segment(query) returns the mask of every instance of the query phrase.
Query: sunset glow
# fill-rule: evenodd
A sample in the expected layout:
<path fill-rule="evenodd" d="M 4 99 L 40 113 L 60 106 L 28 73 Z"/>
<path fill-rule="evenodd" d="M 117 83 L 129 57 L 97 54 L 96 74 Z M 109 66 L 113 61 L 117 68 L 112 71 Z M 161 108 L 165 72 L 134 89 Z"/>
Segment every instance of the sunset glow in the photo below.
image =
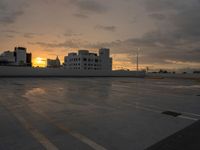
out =
<path fill-rule="evenodd" d="M 33 66 L 36 67 L 45 67 L 46 65 L 46 59 L 45 58 L 37 57 L 33 60 Z"/>
<path fill-rule="evenodd" d="M 91 0 L 77 0 L 73 1 L 67 0 L 56 0 L 58 1 L 46 0 L 38 1 L 32 0 L 28 1 L 24 0 L 1 0 L 0 5 L 0 29 L 1 33 L 0 38 L 1 43 L 0 48 L 0 53 L 6 50 L 11 50 L 16 46 L 21 46 L 26 47 L 33 56 L 33 66 L 40 66 L 44 67 L 47 64 L 42 60 L 37 58 L 47 58 L 54 59 L 58 55 L 63 63 L 63 58 L 70 52 L 76 52 L 80 49 L 95 50 L 96 53 L 99 48 L 105 47 L 110 49 L 114 59 L 114 68 L 124 68 L 132 70 L 135 69 L 136 61 L 135 57 L 137 49 L 141 48 L 139 62 L 143 69 L 149 67 L 155 69 L 174 69 L 176 70 L 186 68 L 200 68 L 199 41 L 200 35 L 198 31 L 200 17 L 199 14 L 199 8 L 200 4 L 198 0 L 169 1 L 170 5 L 164 1 L 154 0 L 133 0 L 117 1 L 111 0 L 107 1 Z"/>

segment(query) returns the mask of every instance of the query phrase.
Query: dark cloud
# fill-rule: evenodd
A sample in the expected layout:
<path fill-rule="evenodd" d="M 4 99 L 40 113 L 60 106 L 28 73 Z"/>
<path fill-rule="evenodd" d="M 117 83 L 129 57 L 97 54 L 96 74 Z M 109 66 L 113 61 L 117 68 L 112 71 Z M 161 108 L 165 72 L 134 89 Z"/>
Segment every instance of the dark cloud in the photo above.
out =
<path fill-rule="evenodd" d="M 98 1 L 96 0 L 69 0 L 69 2 L 67 6 L 72 6 L 76 8 L 76 12 L 73 15 L 78 18 L 81 19 L 88 19 L 91 15 L 96 14 L 100 14 L 104 13 L 109 9 L 105 6 L 107 5 L 104 5 Z"/>
<path fill-rule="evenodd" d="M 112 32 L 116 31 L 117 27 L 115 26 L 107 26 L 101 25 L 97 25 L 96 24 L 95 29 L 108 31 Z"/>
<path fill-rule="evenodd" d="M 66 37 L 75 37 L 83 35 L 80 33 L 74 33 L 73 31 L 69 30 L 65 32 L 64 35 Z"/>
<path fill-rule="evenodd" d="M 21 33 L 15 30 L 11 30 L 7 29 L 9 30 L 3 30 L 0 32 L 5 33 L 14 34 L 18 34 Z"/>
<path fill-rule="evenodd" d="M 41 33 L 37 33 L 25 32 L 26 33 L 14 30 L 11 30 L 7 29 L 9 30 L 2 30 L 1 32 L 6 36 L 11 38 L 16 36 L 17 35 L 24 36 L 22 37 L 28 38 L 32 38 L 36 36 L 41 36 L 42 34 Z"/>
<path fill-rule="evenodd" d="M 23 0 L 14 1 L 14 2 L 11 0 L 1 0 L 0 3 L 0 24 L 11 24 L 15 22 L 18 17 L 24 14 L 24 10 L 23 10 L 26 5 L 25 4 Z"/>
<path fill-rule="evenodd" d="M 166 11 L 172 11 L 182 9 L 188 6 L 185 5 L 187 5 L 189 1 L 190 4 L 190 1 L 184 0 L 144 0 L 145 2 L 145 6 L 147 11 L 153 12 L 157 12 L 157 11 L 161 12 Z"/>
<path fill-rule="evenodd" d="M 146 0 L 145 6 L 149 17 L 154 20 L 156 29 L 145 34 L 141 38 L 137 39 L 130 39 L 124 42 L 135 46 L 142 47 L 147 55 L 146 59 L 149 60 L 150 57 L 161 63 L 168 59 L 171 60 L 179 60 L 183 62 L 200 62 L 200 55 L 194 55 L 199 52 L 200 42 L 200 28 L 199 30 L 200 22 L 200 0 L 190 0 L 192 1 L 184 0 Z"/>
<path fill-rule="evenodd" d="M 144 41 L 144 39 L 137 39 L 133 38 L 133 39 L 122 40 L 118 40 L 110 42 L 100 42 L 92 43 L 87 41 L 83 41 L 79 39 L 73 39 L 67 40 L 63 42 L 57 43 L 58 42 L 52 43 L 39 42 L 33 43 L 28 43 L 30 44 L 39 45 L 45 48 L 74 48 L 81 49 L 79 48 L 92 49 L 98 49 L 102 47 L 108 47 L 112 50 L 112 54 L 127 54 L 131 57 L 133 58 L 133 62 L 134 64 L 136 52 L 139 46 L 141 49 L 140 53 L 140 57 L 141 63 L 146 64 L 166 64 L 166 59 L 167 60 L 177 60 L 185 62 L 195 63 L 199 62 L 200 64 L 199 54 L 196 49 L 192 50 L 192 52 L 187 49 L 180 49 L 172 47 L 168 48 L 169 47 L 164 47 L 160 45 L 148 40 Z"/>
<path fill-rule="evenodd" d="M 105 6 L 100 3 L 98 2 L 100 1 L 94 0 L 71 0 L 71 3 L 76 6 L 79 10 L 81 12 L 89 12 L 98 13 L 102 13 L 106 11 L 107 11 L 107 10 L 106 6 Z"/>
<path fill-rule="evenodd" d="M 11 39 L 15 37 L 12 35 L 6 35 L 4 36 Z"/>
<path fill-rule="evenodd" d="M 143 19 L 138 12 L 135 17 L 132 22 L 136 23 L 136 25 L 128 30 L 136 30 L 137 23 L 141 23 L 145 22 L 148 30 L 148 22 L 154 23 L 154 30 L 146 33 L 138 38 L 129 38 L 129 39 L 100 42 L 93 43 L 79 39 L 80 35 L 79 33 L 67 32 L 63 34 L 68 41 L 47 43 L 43 42 L 29 43 L 32 44 L 36 44 L 48 48 L 93 48 L 108 47 L 112 49 L 112 53 L 124 53 L 134 55 L 136 48 L 141 47 L 141 58 L 144 63 L 171 63 L 176 61 L 173 60 L 178 60 L 177 62 L 200 62 L 200 12 L 200 0 L 141 0 L 143 5 L 138 7 L 145 7 L 145 10 L 141 9 L 142 16 L 147 15 L 143 18 L 149 17 L 147 21 L 141 20 Z M 113 12 L 118 11 L 113 4 L 113 8 L 108 8 L 108 4 L 98 0 L 61 0 L 57 1 L 53 0 L 42 0 L 47 4 L 56 4 L 53 2 L 61 3 L 61 1 L 65 8 L 67 6 L 63 4 L 68 4 L 68 8 L 74 17 L 84 19 L 88 19 L 86 25 L 92 25 L 96 30 L 114 32 L 120 27 L 120 24 L 116 26 L 109 20 L 109 16 L 105 16 L 105 21 L 104 17 L 96 18 L 90 16 L 94 14 L 102 14 L 110 10 Z M 24 14 L 25 4 L 24 6 L 25 0 L 0 0 L 0 25 L 10 24 L 15 22 L 20 16 Z M 11 38 L 16 35 L 20 35 L 26 38 L 32 38 L 38 34 L 32 33 L 24 33 L 13 30 L 8 30 L 3 32 L 3 36 L 5 34 Z M 121 35 L 127 34 L 128 28 L 127 31 L 121 32 Z M 89 16 L 94 20 L 94 22 L 90 22 Z M 124 18 L 117 18 L 121 22 Z M 125 0 L 126 2 L 132 2 L 132 0 Z M 142 26 L 137 28 L 142 30 Z M 127 22 L 124 22 L 125 27 Z M 115 3 L 113 0 L 111 4 Z M 131 16 L 127 16 L 128 19 Z M 171 60 L 173 61 L 165 61 L 167 60 Z M 100 24 L 96 26 L 95 24 Z M 67 39 L 72 38 L 74 39 Z"/>
<path fill-rule="evenodd" d="M 100 42 L 92 43 L 88 41 L 75 38 L 71 39 L 69 39 L 65 41 L 61 42 L 49 42 L 51 43 L 45 42 L 29 42 L 29 44 L 43 46 L 41 47 L 50 48 L 79 48 L 94 49 L 98 49 L 104 47 L 108 47 L 112 48 L 116 47 L 120 47 L 123 43 L 122 41 L 118 41 L 117 39 L 117 41 L 109 42 Z M 120 51 L 112 51 L 117 53 Z"/>
<path fill-rule="evenodd" d="M 78 18 L 84 19 L 88 19 L 90 17 L 88 15 L 79 13 L 75 13 L 74 16 Z"/>
<path fill-rule="evenodd" d="M 16 12 L 2 13 L 1 12 L 0 19 L 0 23 L 5 24 L 9 24 L 14 23 L 17 17 L 23 14 L 23 11 L 16 11 Z"/>
<path fill-rule="evenodd" d="M 26 38 L 34 38 L 36 36 L 41 36 L 43 34 L 33 33 L 23 33 L 23 36 Z"/>
<path fill-rule="evenodd" d="M 50 43 L 42 42 L 38 42 L 32 43 L 34 42 L 29 42 L 29 44 L 35 45 L 39 45 L 46 48 L 79 48 L 87 45 L 87 41 L 83 41 L 79 39 L 70 39 L 63 42 L 59 42 L 61 43 L 57 42 L 56 43 L 54 42 Z"/>
<path fill-rule="evenodd" d="M 149 17 L 159 20 L 165 20 L 166 18 L 167 17 L 163 14 L 159 13 L 151 13 L 153 14 L 149 14 Z"/>

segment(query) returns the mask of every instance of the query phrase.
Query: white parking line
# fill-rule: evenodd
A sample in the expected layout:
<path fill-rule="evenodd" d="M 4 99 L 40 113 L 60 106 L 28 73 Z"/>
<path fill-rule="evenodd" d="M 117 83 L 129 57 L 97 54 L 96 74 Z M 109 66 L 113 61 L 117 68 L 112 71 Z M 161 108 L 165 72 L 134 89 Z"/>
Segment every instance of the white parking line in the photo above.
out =
<path fill-rule="evenodd" d="M 56 126 L 61 129 L 67 133 L 68 133 L 82 142 L 88 145 L 94 149 L 95 150 L 105 150 L 107 149 L 102 146 L 93 141 L 85 136 L 81 134 L 74 131 L 72 131 L 67 128 L 62 124 L 55 123 Z"/>
<path fill-rule="evenodd" d="M 31 134 L 45 149 L 50 150 L 59 150 L 54 144 L 50 142 L 48 138 L 47 138 L 40 132 L 34 127 L 23 117 L 22 116 L 18 111 L 15 110 L 17 109 L 13 109 L 9 107 L 9 104 L 5 105 L 6 104 L 2 104 L 7 110 L 11 112 L 14 116 L 22 125 L 23 126 L 24 126 L 26 130 L 28 130 Z"/>
<path fill-rule="evenodd" d="M 74 137 L 80 141 L 86 144 L 95 150 L 105 150 L 107 149 L 102 146 L 98 144 L 94 141 L 83 135 L 75 131 L 73 131 L 66 127 L 62 124 L 61 123 L 57 123 L 50 117 L 42 112 L 37 110 L 32 110 L 42 116 L 49 121 L 49 122 L 57 127 L 62 130 Z"/>
<path fill-rule="evenodd" d="M 28 122 L 19 114 L 15 112 L 14 115 L 20 122 L 33 136 L 37 141 L 43 145 L 43 147 L 44 147 L 48 150 L 60 150 L 52 143 L 41 133 Z"/>
<path fill-rule="evenodd" d="M 182 116 L 177 116 L 180 118 L 191 120 L 196 121 L 198 121 L 198 119 L 191 117 L 180 115 Z"/>
<path fill-rule="evenodd" d="M 135 105 L 129 105 L 127 106 L 132 106 L 136 108 L 137 109 L 139 109 L 152 112 L 156 113 L 160 113 L 161 114 L 162 112 L 167 110 L 168 111 L 172 111 L 176 112 L 176 110 L 168 109 L 166 109 L 160 108 L 154 105 L 144 105 L 139 103 L 135 103 Z M 200 115 L 192 113 L 183 112 L 179 112 L 183 115 L 178 116 L 179 118 L 191 120 L 196 121 L 200 119 L 196 118 L 196 117 L 200 117 Z M 194 117 L 192 117 L 193 115 Z"/>

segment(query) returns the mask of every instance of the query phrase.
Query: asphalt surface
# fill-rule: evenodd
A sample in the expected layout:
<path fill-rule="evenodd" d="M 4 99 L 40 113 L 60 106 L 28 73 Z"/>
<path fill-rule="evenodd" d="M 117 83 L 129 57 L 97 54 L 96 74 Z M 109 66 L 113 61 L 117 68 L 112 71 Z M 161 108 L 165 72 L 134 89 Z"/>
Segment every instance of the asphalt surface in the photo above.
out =
<path fill-rule="evenodd" d="M 147 150 L 199 150 L 200 148 L 200 121 L 198 121 L 188 127 L 170 136 L 154 145 L 146 149 Z"/>
<path fill-rule="evenodd" d="M 199 93 L 200 89 L 199 82 L 187 80 L 171 80 L 165 79 L 161 80 L 121 78 L 107 78 L 63 79 L 57 78 L 53 79 L 31 78 L 26 79 L 12 78 L 6 79 L 0 79 L 0 150 L 41 150 L 45 149 L 50 150 L 119 150 L 169 149 L 199 149 L 199 132 L 200 124 L 198 120 L 200 119 L 200 108 Z"/>

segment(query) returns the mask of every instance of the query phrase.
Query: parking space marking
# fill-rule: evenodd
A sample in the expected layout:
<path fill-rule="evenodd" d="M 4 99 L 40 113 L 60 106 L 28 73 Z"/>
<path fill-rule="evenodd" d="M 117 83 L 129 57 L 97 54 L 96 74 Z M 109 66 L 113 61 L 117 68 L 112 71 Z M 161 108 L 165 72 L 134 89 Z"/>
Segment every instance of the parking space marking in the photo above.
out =
<path fill-rule="evenodd" d="M 37 113 L 42 116 L 48 121 L 52 124 L 54 125 L 65 132 L 66 133 L 67 133 L 74 137 L 83 143 L 87 144 L 89 146 L 95 150 L 108 150 L 102 146 L 98 144 L 94 141 L 83 135 L 75 131 L 71 130 L 62 124 L 61 123 L 57 123 L 50 117 L 44 113 L 40 111 L 36 110 L 32 110 L 36 113 Z"/>
<path fill-rule="evenodd" d="M 54 144 L 50 142 L 48 138 L 46 137 L 33 126 L 23 117 L 22 116 L 19 112 L 15 109 L 10 108 L 8 104 L 7 105 L 3 104 L 2 105 L 10 112 L 11 112 L 14 117 L 20 122 L 22 126 L 24 126 L 26 130 L 30 132 L 30 133 L 44 148 L 48 150 L 59 150 Z"/>

